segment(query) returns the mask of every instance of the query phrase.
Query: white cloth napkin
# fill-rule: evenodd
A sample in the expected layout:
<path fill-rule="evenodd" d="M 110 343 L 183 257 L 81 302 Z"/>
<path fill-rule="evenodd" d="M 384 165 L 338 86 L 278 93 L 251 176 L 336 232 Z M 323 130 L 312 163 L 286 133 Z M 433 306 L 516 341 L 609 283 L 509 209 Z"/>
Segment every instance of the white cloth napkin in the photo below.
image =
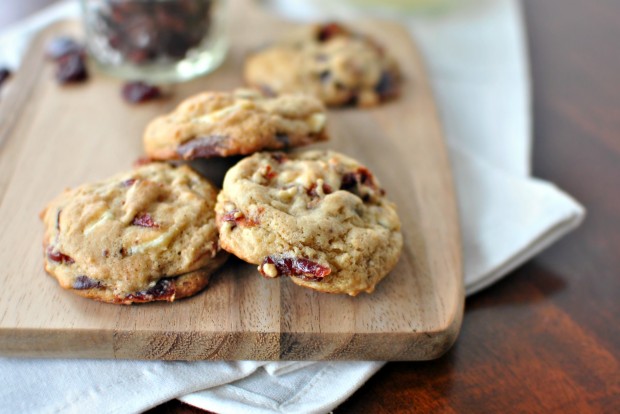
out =
<path fill-rule="evenodd" d="M 491 284 L 579 225 L 585 213 L 579 204 L 552 184 L 530 177 L 531 122 L 528 68 L 523 24 L 518 3 L 514 0 L 472 1 L 466 6 L 456 7 L 445 14 L 415 18 L 398 16 L 410 28 L 426 58 L 449 146 L 459 199 L 463 239 L 466 291 L 471 294 Z M 219 413 L 325 413 L 341 403 L 383 366 L 384 362 L 189 362 L 25 359 L 0 358 L 0 412 L 93 412 L 126 413 L 142 411 L 173 398 Z M 78 15 L 78 6 L 73 3 L 62 3 L 0 33 L 0 63 L 16 67 L 31 35 L 58 18 Z M 290 17 L 351 17 L 351 10 L 340 2 L 321 2 L 321 9 L 307 4 L 301 9 L 298 2 L 279 1 L 275 4 Z"/>

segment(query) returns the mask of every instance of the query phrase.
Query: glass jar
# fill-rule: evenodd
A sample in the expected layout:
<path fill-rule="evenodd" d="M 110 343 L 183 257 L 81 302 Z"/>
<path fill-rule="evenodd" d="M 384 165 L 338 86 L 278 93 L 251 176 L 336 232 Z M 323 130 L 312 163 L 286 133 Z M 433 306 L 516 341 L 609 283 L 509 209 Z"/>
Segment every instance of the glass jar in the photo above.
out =
<path fill-rule="evenodd" d="M 225 0 L 81 0 L 86 38 L 86 47 L 95 64 L 106 72 L 125 79 L 140 80 L 156 83 L 167 83 L 184 81 L 205 74 L 217 68 L 224 59 L 227 49 Z"/>

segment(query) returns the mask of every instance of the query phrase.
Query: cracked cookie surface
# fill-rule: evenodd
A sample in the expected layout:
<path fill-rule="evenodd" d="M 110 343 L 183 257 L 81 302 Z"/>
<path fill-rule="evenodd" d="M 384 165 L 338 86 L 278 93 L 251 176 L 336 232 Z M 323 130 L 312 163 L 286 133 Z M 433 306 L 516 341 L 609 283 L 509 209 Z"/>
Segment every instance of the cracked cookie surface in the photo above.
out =
<path fill-rule="evenodd" d="M 353 159 L 333 151 L 308 151 L 294 154 L 272 153 L 258 153 L 241 161 L 227 172 L 216 206 L 217 225 L 220 231 L 220 243 L 223 249 L 250 263 L 256 264 L 264 277 L 291 276 L 291 280 L 298 285 L 325 292 L 348 294 L 354 296 L 361 292 L 372 292 L 379 281 L 384 278 L 395 265 L 402 249 L 403 240 L 395 205 L 385 198 L 385 193 L 372 173 L 365 167 Z"/>
<path fill-rule="evenodd" d="M 352 31 L 343 25 L 335 23 L 309 25 L 294 32 L 274 45 L 252 55 L 246 60 L 244 76 L 247 84 L 265 91 L 277 94 L 281 93 L 302 92 L 315 96 L 330 106 L 372 106 L 398 95 L 401 78 L 397 63 L 387 54 L 382 46 L 369 37 Z"/>
<path fill-rule="evenodd" d="M 155 119 L 147 127 L 143 137 L 144 148 L 149 158 L 159 160 L 208 158 L 250 154 L 262 150 L 276 150 L 305 145 L 320 141 L 327 140 L 325 107 L 319 100 L 311 96 L 297 94 L 268 97 L 257 91 L 240 89 L 233 92 L 205 92 L 186 99 L 173 112 Z"/>
<path fill-rule="evenodd" d="M 217 191 L 211 184 L 187 166 L 174 167 L 163 163 L 150 163 L 100 182 L 87 184 L 65 191 L 49 203 L 41 215 L 45 228 L 43 245 L 45 270 L 56 279 L 61 286 L 83 296 L 106 302 L 127 304 L 160 300 L 170 301 L 195 294 L 207 285 L 211 273 L 225 261 L 227 254 L 219 249 L 214 209 Z"/>

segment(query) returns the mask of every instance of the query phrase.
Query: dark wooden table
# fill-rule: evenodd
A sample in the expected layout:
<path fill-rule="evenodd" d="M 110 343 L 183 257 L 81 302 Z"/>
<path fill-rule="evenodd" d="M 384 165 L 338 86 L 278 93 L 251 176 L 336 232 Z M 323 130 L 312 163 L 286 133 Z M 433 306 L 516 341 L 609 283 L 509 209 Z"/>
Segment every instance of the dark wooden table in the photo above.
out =
<path fill-rule="evenodd" d="M 534 175 L 555 183 L 587 206 L 588 216 L 583 226 L 494 286 L 468 299 L 462 332 L 454 348 L 440 360 L 421 363 L 390 363 L 339 408 L 335 413 L 393 413 L 397 412 L 500 413 L 620 413 L 620 11 L 620 0 L 523 0 L 528 29 L 534 90 Z M 33 11 L 52 0 L 12 0 L 0 8 L 0 27 Z M 174 400 L 153 410 L 158 413 L 201 412 Z"/>

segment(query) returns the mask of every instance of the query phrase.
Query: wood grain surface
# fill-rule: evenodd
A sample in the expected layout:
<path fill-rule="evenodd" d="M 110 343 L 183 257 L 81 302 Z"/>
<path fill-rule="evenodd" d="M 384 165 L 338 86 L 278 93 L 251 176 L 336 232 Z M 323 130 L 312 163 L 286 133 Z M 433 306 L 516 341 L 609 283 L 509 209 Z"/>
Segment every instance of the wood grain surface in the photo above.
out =
<path fill-rule="evenodd" d="M 200 295 L 171 304 L 161 303 L 127 307 L 91 302 L 59 288 L 42 270 L 41 225 L 36 215 L 49 199 L 66 187 L 103 178 L 126 169 L 142 154 L 140 137 L 146 123 L 155 116 L 171 109 L 182 99 L 201 90 L 239 87 L 243 56 L 289 28 L 250 8 L 233 1 L 233 18 L 243 22 L 245 31 L 232 31 L 232 50 L 224 66 L 208 77 L 171 88 L 169 100 L 138 106 L 129 106 L 119 99 L 120 81 L 97 74 L 86 84 L 60 88 L 53 80 L 53 66 L 43 60 L 42 46 L 52 35 L 73 30 L 74 24 L 62 23 L 47 30 L 33 45 L 21 69 L 4 91 L 0 103 L 0 223 L 0 284 L 0 355 L 164 359 L 227 359 L 289 360 L 348 359 L 415 360 L 434 359 L 444 353 L 456 339 L 462 318 L 463 296 L 458 225 L 450 170 L 432 97 L 420 59 L 406 31 L 394 24 L 366 22 L 359 25 L 389 45 L 407 76 L 402 98 L 373 110 L 331 110 L 329 125 L 334 140 L 320 147 L 334 148 L 358 158 L 373 170 L 399 208 L 406 244 L 399 264 L 372 295 L 363 294 L 355 298 L 319 293 L 298 287 L 286 279 L 266 280 L 258 276 L 256 267 L 232 260 L 216 275 L 210 287 Z M 202 162 L 197 167 L 213 176 L 221 176 L 223 163 Z"/>

